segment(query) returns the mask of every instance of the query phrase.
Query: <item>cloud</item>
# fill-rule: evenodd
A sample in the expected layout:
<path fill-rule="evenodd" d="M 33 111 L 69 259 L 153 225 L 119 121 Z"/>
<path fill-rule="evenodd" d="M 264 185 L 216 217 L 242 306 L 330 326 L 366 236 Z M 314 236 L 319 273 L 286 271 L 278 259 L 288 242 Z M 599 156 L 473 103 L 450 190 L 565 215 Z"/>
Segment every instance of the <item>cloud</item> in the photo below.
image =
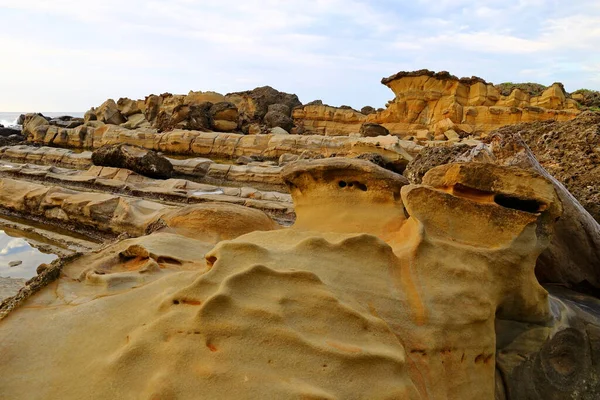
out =
<path fill-rule="evenodd" d="M 75 0 L 0 0 L 0 12 L 6 17 L 0 30 L 0 40 L 12 57 L 0 64 L 0 110 L 84 110 L 110 97 L 141 97 L 152 92 L 168 91 L 178 93 L 194 90 L 214 90 L 224 92 L 250 89 L 250 85 L 269 85 L 298 94 L 304 102 L 318 97 L 332 104 L 371 105 L 382 106 L 391 93 L 377 82 L 382 78 L 403 69 L 446 69 L 455 74 L 478 75 L 493 81 L 516 80 L 525 71 L 539 71 L 542 80 L 564 80 L 566 85 L 595 84 L 598 76 L 590 68 L 600 62 L 594 49 L 600 35 L 600 6 L 596 0 L 572 1 L 568 7 L 556 0 L 491 0 L 484 3 L 473 0 L 419 0 L 415 1 L 365 0 L 247 0 L 243 2 L 218 2 L 201 0 L 143 1 L 135 0 L 124 2 L 113 0 L 98 2 Z M 583 75 L 577 78 L 572 72 L 575 68 Z"/>

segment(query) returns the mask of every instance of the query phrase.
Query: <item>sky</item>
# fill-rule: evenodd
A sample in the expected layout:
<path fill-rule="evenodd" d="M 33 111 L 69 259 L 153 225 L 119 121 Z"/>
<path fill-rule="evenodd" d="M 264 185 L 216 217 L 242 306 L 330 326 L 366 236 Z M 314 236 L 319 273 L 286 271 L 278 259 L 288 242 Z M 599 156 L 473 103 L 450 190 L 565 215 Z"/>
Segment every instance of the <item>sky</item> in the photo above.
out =
<path fill-rule="evenodd" d="M 445 70 L 457 76 L 479 76 L 490 82 L 536 82 L 548 85 L 557 81 L 563 82 L 568 92 L 583 88 L 600 90 L 600 1 L 596 0 L 395 0 L 242 0 L 217 1 L 213 0 L 126 1 L 120 0 L 0 0 L 0 111 L 84 111 L 108 98 L 144 98 L 147 94 L 169 92 L 183 95 L 191 90 L 210 90 L 225 93 L 267 85 L 286 92 L 296 93 L 304 104 L 318 98 L 331 105 L 348 105 L 359 109 L 366 105 L 382 108 L 394 95 L 380 80 L 399 71 L 420 69 Z"/>

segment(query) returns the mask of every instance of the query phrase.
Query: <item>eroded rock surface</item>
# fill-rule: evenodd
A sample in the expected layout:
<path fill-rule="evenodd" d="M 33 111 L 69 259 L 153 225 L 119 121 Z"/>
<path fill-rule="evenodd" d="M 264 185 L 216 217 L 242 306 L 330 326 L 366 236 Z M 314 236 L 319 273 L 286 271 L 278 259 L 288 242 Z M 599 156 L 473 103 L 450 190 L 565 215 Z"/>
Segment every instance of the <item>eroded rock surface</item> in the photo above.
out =
<path fill-rule="evenodd" d="M 535 277 L 536 259 L 549 244 L 562 207 L 553 185 L 540 175 L 519 168 L 480 163 L 447 164 L 430 170 L 418 186 L 367 161 L 332 158 L 287 164 L 282 177 L 290 188 L 299 218 L 292 228 L 280 229 L 262 216 L 227 212 L 175 211 L 163 219 L 162 232 L 117 243 L 64 264 L 46 287 L 24 299 L 0 321 L 0 350 L 9 362 L 0 363 L 0 375 L 4 394 L 12 398 L 26 391 L 48 398 L 114 398 L 143 397 L 212 398 L 466 399 L 517 398 L 514 393 L 528 393 L 529 398 L 552 398 L 580 387 L 555 380 L 556 389 L 532 387 L 529 371 L 539 375 L 543 368 L 560 365 L 570 368 L 557 343 L 592 343 L 596 336 L 581 331 L 583 314 L 569 313 L 570 305 L 557 312 L 560 301 L 540 286 Z M 598 384 L 594 368 L 577 368 L 577 381 L 589 383 L 579 398 L 584 398 Z M 598 320 L 587 318 L 588 333 Z M 586 360 L 597 360 L 596 354 L 582 353 Z M 239 217 L 238 228 L 225 222 Z M 547 354 L 559 354 L 549 364 Z"/>

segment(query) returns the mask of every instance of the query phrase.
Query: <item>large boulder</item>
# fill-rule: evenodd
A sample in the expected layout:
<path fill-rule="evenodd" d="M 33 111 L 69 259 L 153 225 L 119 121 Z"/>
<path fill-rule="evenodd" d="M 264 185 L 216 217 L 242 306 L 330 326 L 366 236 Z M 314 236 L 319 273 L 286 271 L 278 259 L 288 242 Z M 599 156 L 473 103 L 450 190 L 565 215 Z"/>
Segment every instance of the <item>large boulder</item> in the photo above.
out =
<path fill-rule="evenodd" d="M 276 104 L 272 104 L 268 106 L 268 112 L 275 111 L 273 112 L 278 112 L 287 116 L 291 116 L 291 110 L 289 106 L 285 104 L 278 103 Z"/>
<path fill-rule="evenodd" d="M 48 120 L 40 114 L 31 113 L 33 114 L 26 114 L 24 119 L 22 131 L 23 136 L 27 137 L 34 134 L 35 129 L 40 126 L 49 125 Z"/>
<path fill-rule="evenodd" d="M 267 113 L 269 105 L 276 104 L 286 104 L 290 109 L 302 105 L 297 96 L 298 95 L 281 92 L 269 86 L 265 86 L 256 88 L 250 91 L 230 93 L 226 95 L 228 101 L 236 104 L 240 113 L 245 121 L 250 122 L 257 122 L 263 119 Z"/>
<path fill-rule="evenodd" d="M 101 121 L 107 124 L 119 125 L 127 121 L 126 120 L 125 117 L 120 113 L 116 103 L 113 99 L 108 99 L 101 105 L 95 110 L 97 120 Z"/>
<path fill-rule="evenodd" d="M 143 112 L 142 107 L 139 105 L 143 106 L 144 102 L 143 101 L 128 99 L 130 98 L 120 98 L 117 102 L 117 107 L 121 114 L 126 117 Z"/>
<path fill-rule="evenodd" d="M 171 177 L 173 172 L 173 166 L 166 158 L 153 151 L 138 146 L 119 144 L 117 145 L 106 145 L 96 150 L 92 154 L 92 161 L 94 165 L 119 168 L 126 168 L 145 176 L 162 179 L 167 179 Z"/>
<path fill-rule="evenodd" d="M 280 112 L 276 111 L 269 111 L 264 118 L 264 123 L 270 128 L 280 127 L 289 133 L 294 126 L 294 122 L 292 118 Z"/>

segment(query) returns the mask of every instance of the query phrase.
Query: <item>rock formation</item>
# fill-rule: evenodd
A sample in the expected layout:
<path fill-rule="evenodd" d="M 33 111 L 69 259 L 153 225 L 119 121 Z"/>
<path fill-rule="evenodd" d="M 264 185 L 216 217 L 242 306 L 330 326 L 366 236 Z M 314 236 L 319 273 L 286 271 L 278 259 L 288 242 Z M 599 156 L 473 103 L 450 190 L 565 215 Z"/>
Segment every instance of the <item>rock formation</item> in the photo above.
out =
<path fill-rule="evenodd" d="M 600 293 L 600 226 L 561 183 L 543 168 L 518 134 L 508 129 L 502 129 L 491 134 L 484 143 L 472 149 L 467 146 L 460 146 L 433 148 L 427 148 L 410 163 L 405 171 L 405 175 L 414 183 L 420 183 L 427 171 L 437 166 L 458 161 L 477 161 L 490 162 L 508 166 L 517 166 L 526 170 L 532 170 L 544 176 L 553 183 L 564 208 L 563 216 L 556 224 L 556 234 L 548 247 L 541 255 L 537 262 L 536 273 L 539 280 L 545 283 L 559 283 L 575 289 L 596 294 Z M 575 126 L 581 125 L 574 121 Z M 578 163 L 569 163 L 570 166 Z"/>
<path fill-rule="evenodd" d="M 494 85 L 476 77 L 460 79 L 445 72 L 436 73 L 426 70 L 410 72 L 400 72 L 381 81 L 394 92 L 395 98 L 388 103 L 385 110 L 367 115 L 355 110 L 339 108 L 323 105 L 308 105 L 295 109 L 293 115 L 297 125 L 301 126 L 304 132 L 315 134 L 342 135 L 358 132 L 364 123 L 378 123 L 387 128 L 391 133 L 402 137 L 415 136 L 424 131 L 433 137 L 450 130 L 466 136 L 474 134 L 478 136 L 505 125 L 521 122 L 548 120 L 566 121 L 572 119 L 579 113 L 577 101 L 568 97 L 562 85 L 557 83 L 546 89 L 541 95 L 533 97 L 519 89 L 514 89 L 509 95 L 502 95 Z"/>
<path fill-rule="evenodd" d="M 302 105 L 297 96 L 266 87 L 224 95 L 213 92 L 151 95 L 143 99 L 109 100 L 85 113 L 84 119 L 26 114 L 22 119 L 22 136 L 29 143 L 0 147 L 0 229 L 25 229 L 58 259 L 33 269 L 17 295 L 2 299 L 19 282 L 0 277 L 0 398 L 164 398 L 253 399 L 257 398 L 501 400 L 598 399 L 600 389 L 600 226 L 575 198 L 596 214 L 599 114 L 579 111 L 576 99 L 593 101 L 592 97 L 568 96 L 561 85 L 492 85 L 479 78 L 462 78 L 424 70 L 397 74 L 383 80 L 396 96 L 384 109 L 331 107 L 317 101 Z"/>
<path fill-rule="evenodd" d="M 152 398 L 350 398 L 457 399 L 511 398 L 508 393 L 558 393 L 566 387 L 588 395 L 599 386 L 595 369 L 568 365 L 578 376 L 556 389 L 535 386 L 546 378 L 526 379 L 540 368 L 518 354 L 541 355 L 545 371 L 557 366 L 544 354 L 597 338 L 576 324 L 583 316 L 568 322 L 550 306 L 559 302 L 538 284 L 534 274 L 535 260 L 549 243 L 555 219 L 561 215 L 561 204 L 551 184 L 539 175 L 518 168 L 479 163 L 451 164 L 430 169 L 420 185 L 411 185 L 402 177 L 364 160 L 332 159 L 296 162 L 285 167 L 282 175 L 294 198 L 298 222 L 283 231 L 259 213 L 253 216 L 234 207 L 176 211 L 164 218 L 163 232 L 118 242 L 98 251 L 49 267 L 30 283 L 30 289 L 1 305 L 0 349 L 8 362 L 0 364 L 3 393 L 12 399 L 26 392 L 49 398 L 122 398 L 142 396 Z M 523 342 L 522 334 L 541 331 L 534 341 Z M 596 354 L 584 353 L 585 362 L 598 360 Z M 221 223 L 234 218 L 237 225 Z"/>

